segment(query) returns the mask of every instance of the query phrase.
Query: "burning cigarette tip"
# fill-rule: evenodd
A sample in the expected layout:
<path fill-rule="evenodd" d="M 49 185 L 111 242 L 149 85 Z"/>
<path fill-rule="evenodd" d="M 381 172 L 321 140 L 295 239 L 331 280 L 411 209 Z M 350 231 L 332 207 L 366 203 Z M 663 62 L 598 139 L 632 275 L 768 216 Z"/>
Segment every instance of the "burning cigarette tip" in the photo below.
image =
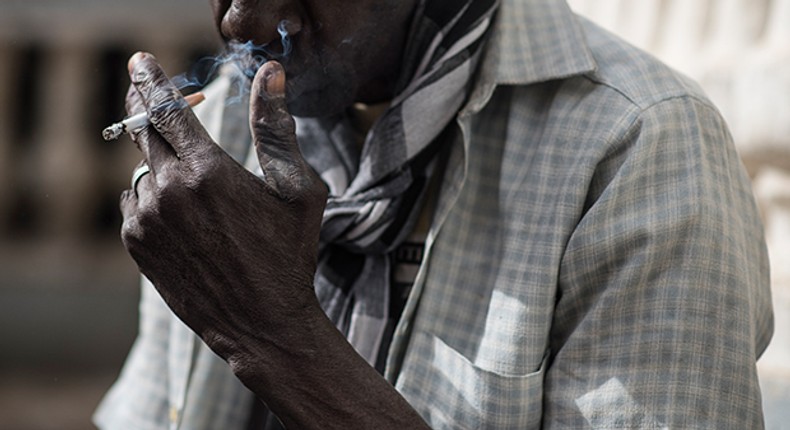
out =
<path fill-rule="evenodd" d="M 119 122 L 106 127 L 102 132 L 102 136 L 106 142 L 118 139 L 121 135 L 137 130 L 150 124 L 150 120 L 147 113 L 145 112 L 129 117 Z M 183 97 L 189 107 L 194 107 L 196 106 L 205 100 L 205 96 L 202 92 L 199 92 Z"/>

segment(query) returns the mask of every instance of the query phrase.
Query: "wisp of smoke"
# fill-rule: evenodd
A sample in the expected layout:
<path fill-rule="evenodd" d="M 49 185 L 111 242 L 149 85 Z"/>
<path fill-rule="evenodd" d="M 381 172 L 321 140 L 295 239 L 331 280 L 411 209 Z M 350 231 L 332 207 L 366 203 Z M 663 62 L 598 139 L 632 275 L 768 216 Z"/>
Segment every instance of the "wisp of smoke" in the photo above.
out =
<path fill-rule="evenodd" d="M 202 88 L 215 77 L 220 68 L 226 65 L 232 66 L 242 75 L 248 78 L 246 82 L 240 80 L 239 96 L 249 93 L 252 81 L 258 69 L 270 59 L 280 60 L 288 57 L 292 49 L 292 42 L 287 29 L 288 20 L 281 20 L 277 27 L 277 31 L 280 36 L 280 52 L 277 52 L 268 45 L 257 45 L 251 41 L 241 42 L 232 41 L 227 44 L 224 52 L 217 56 L 205 57 L 197 61 L 190 71 L 172 78 L 173 83 L 181 90 L 188 88 Z M 240 101 L 234 99 L 227 102 Z"/>

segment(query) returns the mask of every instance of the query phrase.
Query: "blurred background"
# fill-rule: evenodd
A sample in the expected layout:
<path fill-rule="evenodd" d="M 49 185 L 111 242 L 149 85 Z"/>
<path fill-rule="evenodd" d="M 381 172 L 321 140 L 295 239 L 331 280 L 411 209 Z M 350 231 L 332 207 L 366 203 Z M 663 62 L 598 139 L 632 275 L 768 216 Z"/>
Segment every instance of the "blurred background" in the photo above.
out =
<path fill-rule="evenodd" d="M 117 208 L 118 195 L 128 185 L 131 169 L 141 156 L 128 139 L 106 144 L 99 135 L 103 127 L 124 116 L 123 101 L 128 83 L 125 62 L 135 50 L 154 52 L 170 75 L 186 71 L 194 61 L 219 49 L 207 0 L 0 0 L 0 430 L 91 429 L 89 416 L 114 379 L 136 334 L 138 276 L 118 237 L 120 218 Z M 759 365 L 768 429 L 790 428 L 790 126 L 790 0 L 570 0 L 572 8 L 700 81 L 727 118 L 752 179 L 769 238 L 777 334 Z"/>
<path fill-rule="evenodd" d="M 207 0 L 0 0 L 0 430 L 91 429 L 90 414 L 117 374 L 137 331 L 138 274 L 119 241 L 118 193 L 129 186 L 130 171 L 141 156 L 128 137 L 111 143 L 102 141 L 100 130 L 124 116 L 124 97 L 129 84 L 125 61 L 135 50 L 154 52 L 170 75 L 185 72 L 195 60 L 219 49 Z"/>

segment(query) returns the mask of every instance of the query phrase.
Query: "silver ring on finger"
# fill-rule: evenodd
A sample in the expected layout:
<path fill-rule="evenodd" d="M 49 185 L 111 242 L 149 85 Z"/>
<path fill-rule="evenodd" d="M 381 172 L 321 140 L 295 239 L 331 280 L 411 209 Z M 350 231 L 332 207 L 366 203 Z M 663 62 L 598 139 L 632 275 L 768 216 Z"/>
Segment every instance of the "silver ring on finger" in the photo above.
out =
<path fill-rule="evenodd" d="M 135 170 L 132 176 L 131 183 L 131 188 L 134 192 L 136 197 L 139 197 L 136 189 L 139 182 L 146 174 L 150 173 L 150 169 L 147 164 L 143 164 Z"/>

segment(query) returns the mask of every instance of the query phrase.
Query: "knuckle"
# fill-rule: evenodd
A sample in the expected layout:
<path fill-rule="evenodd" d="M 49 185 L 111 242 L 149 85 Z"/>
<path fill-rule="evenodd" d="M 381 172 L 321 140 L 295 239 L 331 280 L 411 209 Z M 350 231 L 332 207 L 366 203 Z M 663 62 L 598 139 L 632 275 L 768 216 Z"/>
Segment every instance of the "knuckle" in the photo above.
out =
<path fill-rule="evenodd" d="M 140 96 L 136 88 L 132 85 L 130 85 L 125 98 L 125 104 L 126 110 L 129 114 L 133 114 L 144 110 Z"/>
<path fill-rule="evenodd" d="M 131 75 L 132 84 L 136 89 L 137 95 L 135 95 L 131 89 L 127 96 L 127 102 L 133 105 L 137 96 L 146 100 L 147 104 L 150 108 L 150 115 L 152 122 L 156 122 L 155 119 L 163 119 L 167 117 L 167 113 L 181 107 L 186 107 L 186 102 L 179 96 L 181 95 L 165 74 L 152 58 L 144 58 L 137 63 Z"/>
<path fill-rule="evenodd" d="M 120 233 L 122 242 L 125 248 L 131 253 L 136 252 L 142 245 L 143 237 L 141 227 L 137 221 L 136 217 L 124 219 L 122 224 Z"/>
<path fill-rule="evenodd" d="M 120 199 L 120 203 L 122 206 L 122 210 L 124 204 L 131 199 L 132 194 L 133 196 L 133 191 L 130 189 L 126 189 L 121 192 Z"/>
<path fill-rule="evenodd" d="M 149 117 L 150 121 L 161 129 L 166 130 L 178 125 L 179 114 L 186 108 L 186 103 L 181 99 L 172 94 L 168 94 L 168 91 L 159 91 L 151 100 L 151 106 Z"/>
<path fill-rule="evenodd" d="M 154 129 L 150 126 L 146 126 L 139 129 L 129 131 L 129 135 L 132 141 L 134 142 L 138 149 L 142 150 L 143 146 L 141 143 L 149 142 L 153 137 L 152 133 Z"/>
<path fill-rule="evenodd" d="M 286 141 L 291 140 L 295 130 L 295 122 L 294 118 L 282 112 L 273 117 L 265 116 L 255 122 L 257 134 L 266 139 L 273 139 L 279 141 Z"/>
<path fill-rule="evenodd" d="M 131 82 L 136 85 L 149 83 L 157 78 L 161 73 L 160 69 L 153 57 L 144 53 L 134 65 L 131 75 Z"/>
<path fill-rule="evenodd" d="M 145 85 L 150 79 L 150 74 L 147 69 L 145 62 L 141 62 L 137 64 L 131 76 L 131 80 L 132 84 L 136 86 Z"/>
<path fill-rule="evenodd" d="M 327 199 L 329 190 L 326 185 L 309 165 L 304 162 L 299 172 L 300 181 L 298 182 L 301 190 L 311 201 L 324 201 Z"/>
<path fill-rule="evenodd" d="M 317 183 L 305 175 L 299 175 L 299 178 L 292 181 L 293 187 L 284 196 L 291 204 L 301 211 L 306 212 L 310 212 L 315 210 L 323 212 L 327 199 L 328 191 L 325 185 L 319 181 Z"/>
<path fill-rule="evenodd" d="M 154 201 L 148 215 L 152 217 L 156 216 L 157 218 L 162 214 L 167 215 L 181 207 L 184 206 L 184 200 L 185 192 L 189 187 L 186 183 L 180 180 L 170 180 L 162 185 L 157 192 Z"/>
<path fill-rule="evenodd" d="M 193 162 L 183 163 L 187 166 L 184 168 L 179 176 L 179 186 L 195 192 L 202 192 L 207 190 L 214 182 L 214 177 L 217 173 L 217 167 L 215 162 L 208 157 L 191 157 L 190 160 L 194 160 Z"/>
<path fill-rule="evenodd" d="M 150 203 L 141 207 L 136 216 L 137 225 L 140 235 L 147 229 L 155 227 L 158 223 L 159 214 L 158 205 L 158 199 L 153 199 Z"/>
<path fill-rule="evenodd" d="M 295 128 L 295 121 L 293 117 L 289 115 L 283 110 L 277 113 L 279 117 L 274 121 L 276 125 L 276 129 L 291 132 L 293 132 Z"/>

